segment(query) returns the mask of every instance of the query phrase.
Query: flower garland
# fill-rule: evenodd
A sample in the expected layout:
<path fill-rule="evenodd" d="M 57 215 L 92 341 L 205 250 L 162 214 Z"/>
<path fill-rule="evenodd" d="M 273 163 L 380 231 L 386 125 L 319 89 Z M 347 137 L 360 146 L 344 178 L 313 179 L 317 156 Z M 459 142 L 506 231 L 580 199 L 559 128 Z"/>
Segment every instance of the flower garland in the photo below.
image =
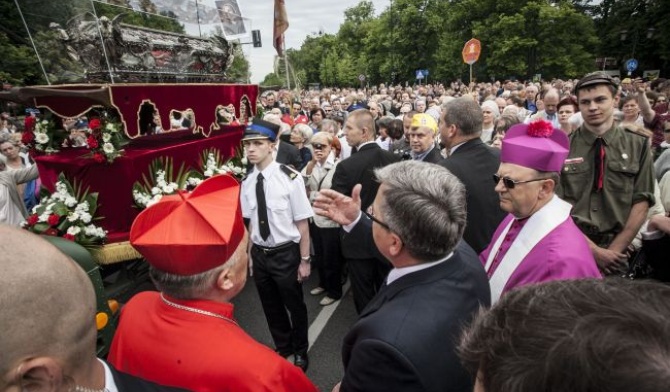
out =
<path fill-rule="evenodd" d="M 112 163 L 118 157 L 122 155 L 123 151 L 122 147 L 126 145 L 128 142 L 123 135 L 122 128 L 120 123 L 108 120 L 95 118 L 89 121 L 90 133 L 86 140 L 87 145 L 91 152 L 90 157 L 99 164 L 105 162 Z"/>
<path fill-rule="evenodd" d="M 24 121 L 24 130 L 22 136 L 22 143 L 29 149 L 32 154 L 36 154 L 40 153 L 51 154 L 58 152 L 65 139 L 64 132 L 56 129 L 53 119 L 41 119 L 31 116 L 27 116 Z"/>
<path fill-rule="evenodd" d="M 37 234 L 57 236 L 76 242 L 87 248 L 93 248 L 103 245 L 107 238 L 107 232 L 100 227 L 93 224 L 92 222 L 101 218 L 95 216 L 98 206 L 98 193 L 89 193 L 89 189 L 83 190 L 75 181 L 74 188 L 61 172 L 55 186 L 55 192 L 50 194 L 43 189 L 40 203 L 32 209 L 32 213 L 27 218 L 23 226 L 26 229 Z"/>
<path fill-rule="evenodd" d="M 178 190 L 185 189 L 189 177 L 193 177 L 193 172 L 190 170 L 186 170 L 183 164 L 175 174 L 173 167 L 173 161 L 171 157 L 163 157 L 155 159 L 150 165 L 148 178 L 144 173 L 141 181 L 137 181 L 133 186 L 133 199 L 136 207 L 140 209 L 146 208 L 156 203 L 165 195 L 175 194 Z"/>

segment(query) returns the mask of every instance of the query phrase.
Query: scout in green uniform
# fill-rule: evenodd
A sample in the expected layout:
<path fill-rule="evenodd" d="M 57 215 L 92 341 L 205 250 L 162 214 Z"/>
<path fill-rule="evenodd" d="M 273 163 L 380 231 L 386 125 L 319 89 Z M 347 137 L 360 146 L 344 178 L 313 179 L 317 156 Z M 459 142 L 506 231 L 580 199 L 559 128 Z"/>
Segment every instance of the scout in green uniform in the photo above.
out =
<path fill-rule="evenodd" d="M 654 202 L 654 186 L 652 158 L 647 138 L 614 125 L 617 86 L 608 74 L 594 73 L 586 76 L 576 85 L 575 89 L 584 124 L 570 135 L 570 151 L 560 182 L 559 196 L 573 205 L 572 216 L 576 223 L 588 238 L 595 258 L 601 270 L 607 274 L 618 273 L 627 266 L 627 249 L 646 218 L 648 209 Z"/>

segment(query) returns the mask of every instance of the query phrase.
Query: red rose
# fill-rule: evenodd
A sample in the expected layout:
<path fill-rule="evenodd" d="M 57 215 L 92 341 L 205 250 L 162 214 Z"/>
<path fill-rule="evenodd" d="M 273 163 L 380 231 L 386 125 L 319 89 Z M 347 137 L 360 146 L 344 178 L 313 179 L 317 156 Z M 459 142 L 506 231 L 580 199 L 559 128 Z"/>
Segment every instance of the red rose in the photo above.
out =
<path fill-rule="evenodd" d="M 27 145 L 32 144 L 35 138 L 33 131 L 29 131 L 27 130 L 23 132 L 21 140 L 24 145 Z"/>
<path fill-rule="evenodd" d="M 100 120 L 98 119 L 91 119 L 89 123 L 89 128 L 92 130 L 96 130 L 100 128 L 101 124 Z"/>
<path fill-rule="evenodd" d="M 44 235 L 53 236 L 57 236 L 58 234 L 58 230 L 54 228 L 49 228 L 43 232 Z"/>
<path fill-rule="evenodd" d="M 38 216 L 37 214 L 33 214 L 29 216 L 28 216 L 26 220 L 26 223 L 30 226 L 34 226 L 38 221 Z"/>
<path fill-rule="evenodd" d="M 94 149 L 99 147 L 99 144 L 97 139 L 93 136 L 89 136 L 87 139 L 87 143 L 89 147 L 89 148 Z"/>
<path fill-rule="evenodd" d="M 61 217 L 60 216 L 56 214 L 53 214 L 48 217 L 47 222 L 50 226 L 54 226 L 58 224 L 60 220 Z"/>
<path fill-rule="evenodd" d="M 64 236 L 63 234 L 63 238 L 67 240 L 73 241 L 75 240 L 75 236 L 71 234 L 67 234 L 67 232 Z"/>
<path fill-rule="evenodd" d="M 92 158 L 93 158 L 94 161 L 98 163 L 103 163 L 106 159 L 103 154 L 99 153 L 94 153 Z"/>
<path fill-rule="evenodd" d="M 32 116 L 26 116 L 24 122 L 24 127 L 26 132 L 30 131 L 31 133 L 33 130 L 36 122 L 36 118 Z"/>

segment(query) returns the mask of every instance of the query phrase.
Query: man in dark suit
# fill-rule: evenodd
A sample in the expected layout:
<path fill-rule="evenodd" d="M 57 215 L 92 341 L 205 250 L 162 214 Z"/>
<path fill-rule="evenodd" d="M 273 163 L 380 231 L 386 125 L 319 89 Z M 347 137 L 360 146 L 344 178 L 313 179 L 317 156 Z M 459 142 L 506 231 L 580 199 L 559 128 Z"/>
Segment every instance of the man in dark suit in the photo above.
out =
<path fill-rule="evenodd" d="M 296 170 L 302 166 L 302 159 L 299 152 L 298 148 L 291 144 L 287 140 L 281 139 L 278 144 L 277 151 L 275 159 L 276 162 L 290 166 L 291 166 Z"/>
<path fill-rule="evenodd" d="M 479 254 L 489 243 L 496 229 L 505 216 L 505 212 L 500 208 L 499 197 L 492 182 L 492 175 L 496 173 L 500 164 L 500 152 L 481 141 L 480 136 L 482 128 L 483 116 L 481 108 L 471 99 L 463 97 L 452 100 L 445 105 L 440 125 L 441 141 L 449 151 L 449 158 L 439 163 L 453 173 L 465 186 L 468 211 L 467 224 L 463 238 Z"/>
<path fill-rule="evenodd" d="M 96 358 L 96 295 L 91 281 L 82 268 L 55 247 L 32 233 L 2 225 L 0 229 L 0 262 L 3 267 L 0 282 L 4 294 L 0 295 L 0 324 L 2 328 L 0 335 L 0 346 L 2 350 L 0 357 L 0 390 L 61 391 L 117 391 L 121 392 L 150 391 L 184 391 L 176 388 L 164 387 L 118 371 L 105 362 Z"/>
<path fill-rule="evenodd" d="M 393 266 L 382 289 L 361 313 L 359 319 L 344 338 L 342 353 L 345 372 L 339 391 L 472 391 L 473 380 L 459 363 L 456 350 L 461 328 L 468 323 L 481 306 L 489 306 L 490 290 L 485 272 L 475 253 L 461 238 L 466 221 L 465 189 L 456 177 L 440 166 L 416 161 L 404 161 L 375 170 L 376 175 L 381 184 L 370 213 L 361 214 L 360 186 L 356 187 L 351 198 L 330 190 L 322 190 L 314 203 L 315 211 L 343 225 L 343 229 L 360 238 L 386 258 Z"/>
<path fill-rule="evenodd" d="M 338 164 L 332 180 L 332 189 L 340 193 L 350 196 L 355 185 L 362 184 L 361 196 L 362 202 L 361 206 L 365 210 L 371 205 L 376 195 L 379 185 L 374 176 L 374 169 L 382 167 L 399 160 L 401 158 L 382 149 L 375 142 L 374 120 L 371 113 L 365 109 L 359 109 L 350 113 L 344 127 L 344 132 L 347 143 L 358 151 Z M 385 261 L 381 261 L 375 257 L 374 252 L 356 237 L 344 234 L 342 238 L 342 253 L 348 264 L 349 272 L 356 310 L 360 312 L 375 295 L 390 267 Z"/>

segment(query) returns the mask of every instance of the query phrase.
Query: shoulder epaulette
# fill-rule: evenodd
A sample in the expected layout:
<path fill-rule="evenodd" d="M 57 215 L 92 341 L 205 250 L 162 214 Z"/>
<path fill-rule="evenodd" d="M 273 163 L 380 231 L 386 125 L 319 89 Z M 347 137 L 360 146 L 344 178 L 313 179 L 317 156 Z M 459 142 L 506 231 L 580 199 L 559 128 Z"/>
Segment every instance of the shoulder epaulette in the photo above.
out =
<path fill-rule="evenodd" d="M 631 125 L 629 124 L 624 124 L 626 125 L 622 125 L 621 128 L 629 133 L 636 135 L 640 137 L 647 138 L 647 136 L 639 132 L 637 128 L 638 127 L 634 128 L 628 125 Z"/>
<path fill-rule="evenodd" d="M 282 164 L 280 167 L 281 171 L 285 174 L 292 180 L 293 180 L 301 174 L 290 167 Z"/>

